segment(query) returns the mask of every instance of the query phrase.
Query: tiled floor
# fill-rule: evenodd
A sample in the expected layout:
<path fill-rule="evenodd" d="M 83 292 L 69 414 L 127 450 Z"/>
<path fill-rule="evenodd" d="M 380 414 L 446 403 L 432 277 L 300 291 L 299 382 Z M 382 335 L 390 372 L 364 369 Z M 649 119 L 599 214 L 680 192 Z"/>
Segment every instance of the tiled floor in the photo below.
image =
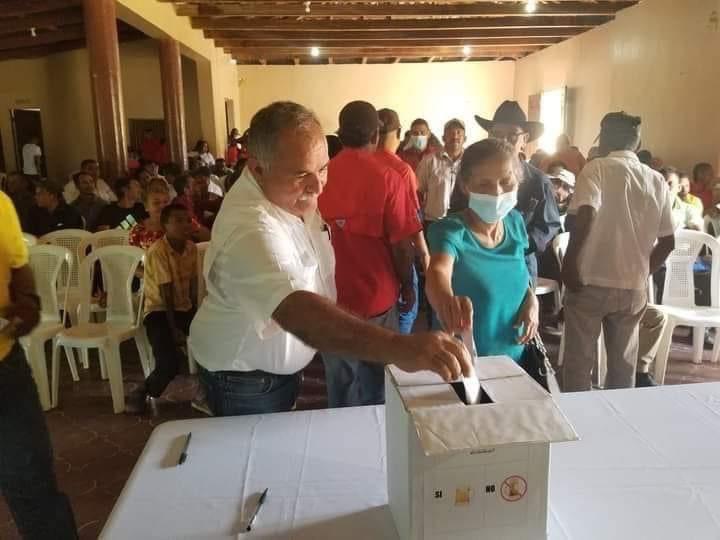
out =
<path fill-rule="evenodd" d="M 54 445 L 58 480 L 62 488 L 71 498 L 82 539 L 96 539 L 145 443 L 154 427 L 165 421 L 200 416 L 190 408 L 189 399 L 193 396 L 197 383 L 195 377 L 183 375 L 172 383 L 165 397 L 159 401 L 157 415 L 143 418 L 112 414 L 108 383 L 100 380 L 97 363 L 93 362 L 89 371 L 81 371 L 81 382 L 72 383 L 67 367 L 63 365 L 61 389 L 61 407 L 47 414 L 47 418 Z M 690 361 L 691 347 L 688 340 L 678 340 L 673 347 L 666 383 L 673 384 L 720 381 L 720 364 L 709 364 L 710 351 L 706 351 L 703 365 L 695 365 Z M 300 409 L 319 408 L 326 406 L 323 368 L 321 362 L 313 362 L 306 371 L 303 390 L 299 403 Z M 126 392 L 132 389 L 143 378 L 134 350 L 130 348 L 123 353 Z M 19 538 L 2 499 L 0 499 L 0 540 L 12 540 Z M 546 341 L 552 355 L 557 349 L 557 338 L 547 337 Z"/>

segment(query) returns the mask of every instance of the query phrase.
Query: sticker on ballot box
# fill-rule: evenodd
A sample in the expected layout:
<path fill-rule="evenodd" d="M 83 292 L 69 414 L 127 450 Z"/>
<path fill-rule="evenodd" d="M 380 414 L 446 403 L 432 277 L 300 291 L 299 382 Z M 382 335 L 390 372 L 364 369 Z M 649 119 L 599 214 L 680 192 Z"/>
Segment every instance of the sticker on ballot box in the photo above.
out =
<path fill-rule="evenodd" d="M 507 478 L 502 482 L 500 493 L 503 499 L 508 502 L 516 502 L 521 500 L 527 492 L 527 482 L 523 477 L 515 475 Z"/>

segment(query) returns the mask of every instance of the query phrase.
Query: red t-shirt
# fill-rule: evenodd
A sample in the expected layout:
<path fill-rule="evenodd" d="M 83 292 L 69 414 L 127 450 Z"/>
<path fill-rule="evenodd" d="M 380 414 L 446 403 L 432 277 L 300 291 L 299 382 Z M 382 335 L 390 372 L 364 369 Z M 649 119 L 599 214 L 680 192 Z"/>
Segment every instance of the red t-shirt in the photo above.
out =
<path fill-rule="evenodd" d="M 395 170 L 404 179 L 406 184 L 408 187 L 410 195 L 419 210 L 420 207 L 418 197 L 418 184 L 416 175 L 412 168 L 396 154 L 390 152 L 384 149 L 378 149 L 377 154 L 378 159 L 385 165 Z"/>
<path fill-rule="evenodd" d="M 418 217 L 416 201 L 410 198 L 407 183 L 396 170 L 383 164 L 376 154 L 361 150 L 345 148 L 329 163 L 328 182 L 319 200 L 321 214 L 330 227 L 336 259 L 336 283 L 338 294 L 338 304 L 360 316 L 370 318 L 386 312 L 398 301 L 400 282 L 394 268 L 391 249 L 392 245 L 413 235 L 423 229 Z"/>

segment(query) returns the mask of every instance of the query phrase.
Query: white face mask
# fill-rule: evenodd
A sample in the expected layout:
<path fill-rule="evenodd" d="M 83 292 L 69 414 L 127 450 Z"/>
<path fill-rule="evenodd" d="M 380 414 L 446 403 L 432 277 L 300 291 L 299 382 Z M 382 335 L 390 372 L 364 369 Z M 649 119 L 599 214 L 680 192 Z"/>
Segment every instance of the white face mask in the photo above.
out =
<path fill-rule="evenodd" d="M 469 193 L 469 207 L 480 219 L 486 223 L 495 223 L 501 221 L 512 210 L 517 206 L 517 189 L 497 196 L 473 193 Z"/>
<path fill-rule="evenodd" d="M 428 135 L 412 135 L 409 140 L 406 146 L 406 149 L 410 149 L 413 148 L 421 152 L 427 148 L 428 140 Z"/>

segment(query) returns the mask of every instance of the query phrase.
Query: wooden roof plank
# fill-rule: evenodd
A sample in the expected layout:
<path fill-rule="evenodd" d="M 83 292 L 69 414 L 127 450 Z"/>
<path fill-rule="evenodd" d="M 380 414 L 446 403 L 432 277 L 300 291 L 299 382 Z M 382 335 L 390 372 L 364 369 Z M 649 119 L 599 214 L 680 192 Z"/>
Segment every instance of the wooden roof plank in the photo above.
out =
<path fill-rule="evenodd" d="M 80 0 L 3 0 L 0 4 L 0 19 L 24 16 L 80 5 Z"/>
<path fill-rule="evenodd" d="M 83 23 L 83 14 L 81 9 L 75 7 L 70 9 L 59 10 L 33 14 L 21 17 L 4 18 L 0 18 L 0 34 L 17 33 L 27 31 L 34 27 L 39 29 L 51 27 L 58 27 L 79 24 Z"/>
<path fill-rule="evenodd" d="M 240 2 L 223 3 L 216 0 L 193 0 L 176 5 L 176 10 L 179 15 L 190 16 L 268 16 L 301 17 L 309 18 L 335 16 L 362 16 L 367 17 L 408 16 L 412 17 L 429 16 L 519 16 L 528 17 L 522 2 L 506 3 L 493 3 L 488 1 L 468 3 L 422 3 L 414 4 L 393 2 L 371 3 L 367 2 L 337 3 L 333 4 L 312 2 L 310 13 L 306 13 L 303 3 L 298 1 L 290 3 Z M 564 1 L 552 3 L 539 3 L 534 15 L 567 15 L 578 16 L 611 15 L 622 9 L 637 4 L 637 1 L 608 1 L 599 0 L 595 2 L 575 1 Z"/>
<path fill-rule="evenodd" d="M 363 31 L 350 32 L 322 31 L 309 30 L 301 33 L 297 32 L 253 30 L 245 31 L 205 31 L 205 37 L 215 39 L 219 47 L 224 43 L 245 40 L 312 40 L 321 41 L 344 40 L 381 40 L 386 41 L 408 39 L 486 39 L 541 38 L 545 37 L 554 38 L 575 36 L 589 29 L 586 28 L 560 28 L 547 28 L 527 29 L 523 28 L 464 30 L 409 30 L 389 32 Z"/>
<path fill-rule="evenodd" d="M 436 30 L 486 29 L 490 28 L 593 27 L 606 23 L 614 19 L 613 16 L 602 15 L 586 17 L 564 16 L 496 17 L 449 18 L 433 19 L 335 20 L 302 19 L 298 20 L 273 18 L 219 17 L 194 17 L 191 21 L 194 28 L 208 31 L 212 30 L 301 31 L 333 31 L 352 32 L 361 31 Z"/>

